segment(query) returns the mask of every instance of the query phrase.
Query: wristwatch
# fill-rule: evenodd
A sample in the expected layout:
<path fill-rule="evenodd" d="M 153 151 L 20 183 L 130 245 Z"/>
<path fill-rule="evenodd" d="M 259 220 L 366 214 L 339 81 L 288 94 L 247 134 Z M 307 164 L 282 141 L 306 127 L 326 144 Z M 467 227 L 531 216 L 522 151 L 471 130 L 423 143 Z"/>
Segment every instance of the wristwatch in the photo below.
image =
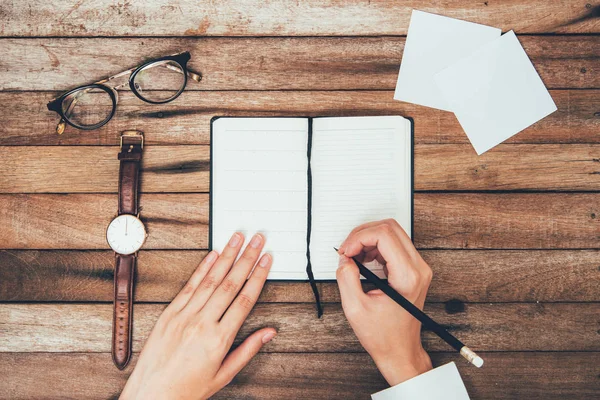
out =
<path fill-rule="evenodd" d="M 112 339 L 112 356 L 114 364 L 120 369 L 124 369 L 130 361 L 132 349 L 133 293 L 137 253 L 147 238 L 145 226 L 139 218 L 138 195 L 139 177 L 144 138 L 142 131 L 122 131 L 118 158 L 120 162 L 118 197 L 118 216 L 113 219 L 108 226 L 106 236 L 108 243 L 115 253 L 113 326 Z"/>

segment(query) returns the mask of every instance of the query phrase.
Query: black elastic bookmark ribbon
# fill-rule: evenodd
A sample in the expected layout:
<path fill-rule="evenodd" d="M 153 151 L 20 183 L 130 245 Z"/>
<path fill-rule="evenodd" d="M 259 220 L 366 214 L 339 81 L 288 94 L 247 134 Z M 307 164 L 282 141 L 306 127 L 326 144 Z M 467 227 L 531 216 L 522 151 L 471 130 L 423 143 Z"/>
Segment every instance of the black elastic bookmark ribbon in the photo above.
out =
<path fill-rule="evenodd" d="M 308 195 L 307 208 L 307 245 L 306 249 L 307 263 L 306 271 L 312 291 L 314 295 L 317 311 L 318 318 L 321 318 L 323 311 L 319 292 L 313 275 L 310 253 L 311 224 L 312 220 L 311 211 L 312 213 L 312 184 L 311 161 L 312 139 L 312 119 L 309 119 L 308 124 L 308 132 L 307 155 L 308 162 L 307 175 L 307 191 Z"/>

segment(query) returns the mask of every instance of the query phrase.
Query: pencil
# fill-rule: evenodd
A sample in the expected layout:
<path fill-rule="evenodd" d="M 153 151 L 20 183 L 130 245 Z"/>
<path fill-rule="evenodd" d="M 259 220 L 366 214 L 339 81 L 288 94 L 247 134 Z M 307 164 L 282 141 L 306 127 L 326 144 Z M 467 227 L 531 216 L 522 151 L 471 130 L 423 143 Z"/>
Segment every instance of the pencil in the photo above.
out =
<path fill-rule="evenodd" d="M 421 322 L 423 326 L 437 334 L 442 339 L 455 349 L 467 360 L 476 367 L 481 368 L 484 362 L 483 359 L 445 329 L 394 289 L 385 281 L 378 277 L 361 263 L 354 257 L 352 257 L 359 269 L 361 275 L 383 292 L 407 311 L 414 317 Z M 334 247 L 336 252 L 339 250 Z"/>

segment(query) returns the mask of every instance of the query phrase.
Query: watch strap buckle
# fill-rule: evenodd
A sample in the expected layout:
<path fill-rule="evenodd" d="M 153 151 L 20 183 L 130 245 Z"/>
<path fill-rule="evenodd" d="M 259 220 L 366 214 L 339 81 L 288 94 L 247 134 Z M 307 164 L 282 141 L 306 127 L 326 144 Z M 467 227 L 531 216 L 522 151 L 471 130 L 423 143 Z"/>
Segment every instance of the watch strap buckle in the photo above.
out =
<path fill-rule="evenodd" d="M 123 152 L 125 143 L 126 146 L 130 146 L 128 152 L 132 152 L 134 145 L 139 145 L 141 151 L 144 146 L 144 137 L 143 132 L 135 130 L 126 130 L 121 133 L 120 140 L 120 147 Z"/>

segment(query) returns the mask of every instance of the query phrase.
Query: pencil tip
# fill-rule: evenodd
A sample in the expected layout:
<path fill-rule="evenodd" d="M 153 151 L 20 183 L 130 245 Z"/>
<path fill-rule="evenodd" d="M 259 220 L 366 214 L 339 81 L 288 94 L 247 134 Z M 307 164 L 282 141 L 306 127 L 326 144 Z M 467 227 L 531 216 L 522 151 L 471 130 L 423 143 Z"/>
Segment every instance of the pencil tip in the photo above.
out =
<path fill-rule="evenodd" d="M 334 247 L 333 247 L 336 252 L 339 252 L 338 248 Z"/>

